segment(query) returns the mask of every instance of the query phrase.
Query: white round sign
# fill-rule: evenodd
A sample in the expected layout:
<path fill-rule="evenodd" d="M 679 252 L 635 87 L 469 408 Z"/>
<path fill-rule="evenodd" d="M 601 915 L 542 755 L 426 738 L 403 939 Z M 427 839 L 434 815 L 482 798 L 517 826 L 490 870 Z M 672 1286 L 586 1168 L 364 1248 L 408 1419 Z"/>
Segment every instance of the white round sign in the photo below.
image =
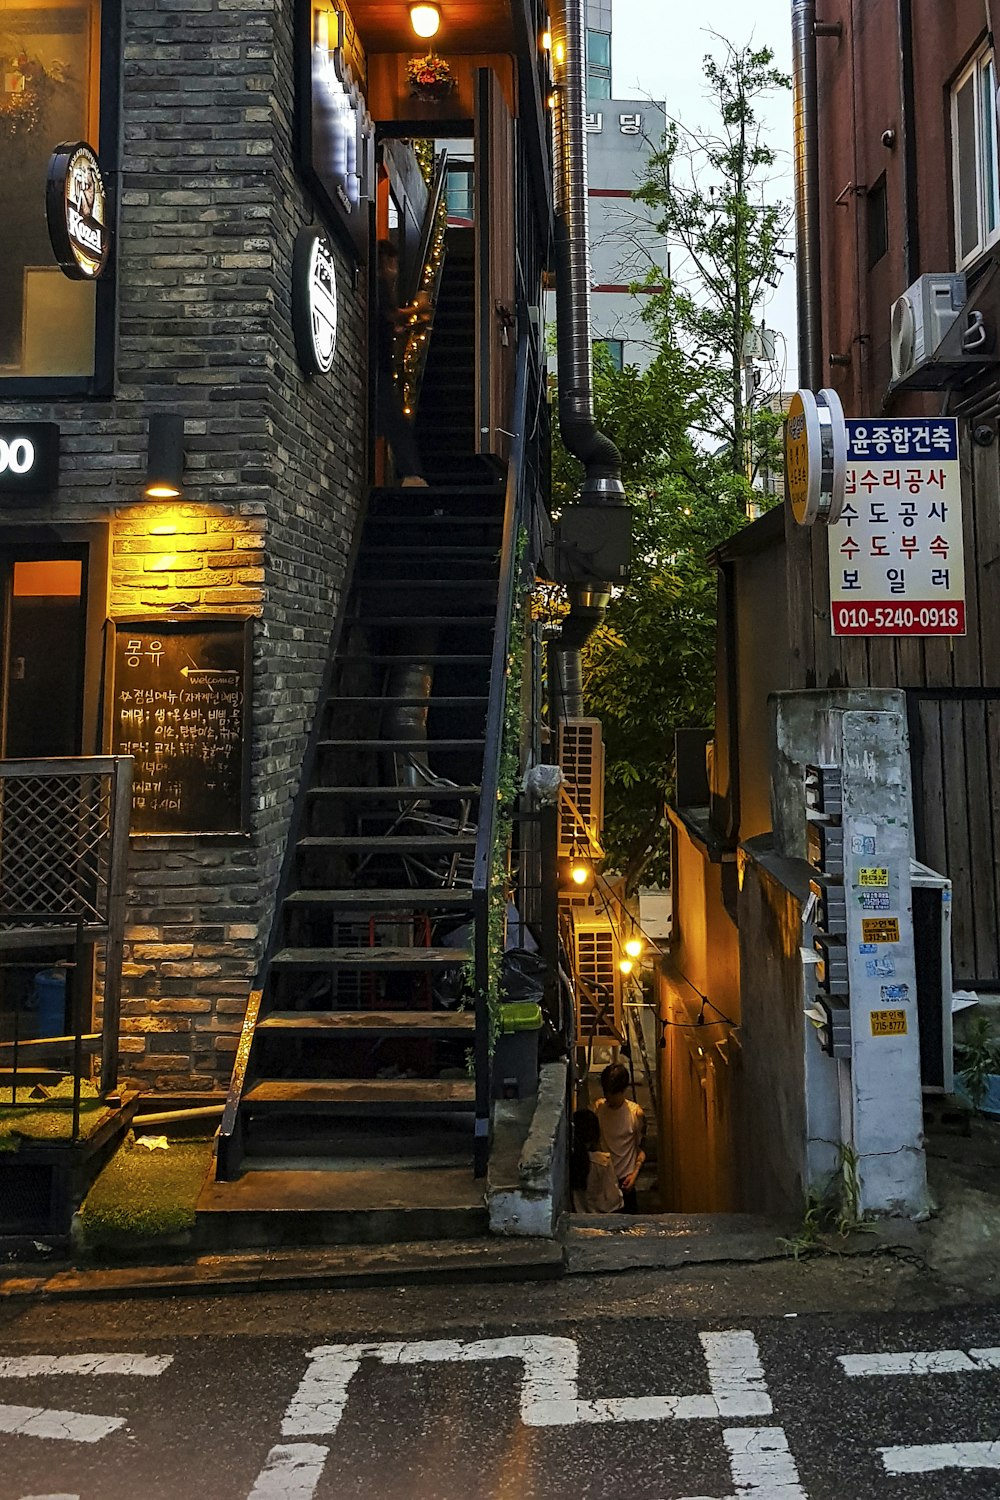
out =
<path fill-rule="evenodd" d="M 293 266 L 294 292 L 293 319 L 299 360 L 307 373 L 328 373 L 333 365 L 336 343 L 338 310 L 335 260 L 331 242 L 319 228 L 309 228 L 301 231 L 297 239 Z"/>

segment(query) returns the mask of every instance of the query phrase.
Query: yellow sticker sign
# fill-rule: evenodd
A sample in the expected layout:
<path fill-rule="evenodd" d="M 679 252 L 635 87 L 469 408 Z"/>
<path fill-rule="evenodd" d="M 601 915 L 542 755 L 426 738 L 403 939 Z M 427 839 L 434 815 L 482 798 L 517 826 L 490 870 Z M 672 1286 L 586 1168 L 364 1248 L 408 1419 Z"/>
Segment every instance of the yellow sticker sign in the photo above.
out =
<path fill-rule="evenodd" d="M 865 943 L 876 944 L 896 943 L 900 942 L 899 918 L 867 918 L 862 920 L 862 938 Z"/>
<path fill-rule="evenodd" d="M 889 887 L 889 872 L 887 867 L 864 867 L 859 870 L 858 884 L 862 887 Z"/>
<path fill-rule="evenodd" d="M 871 1033 L 873 1037 L 883 1036 L 906 1035 L 908 1029 L 906 1011 L 901 1009 L 888 1009 L 870 1012 L 870 1021 Z"/>

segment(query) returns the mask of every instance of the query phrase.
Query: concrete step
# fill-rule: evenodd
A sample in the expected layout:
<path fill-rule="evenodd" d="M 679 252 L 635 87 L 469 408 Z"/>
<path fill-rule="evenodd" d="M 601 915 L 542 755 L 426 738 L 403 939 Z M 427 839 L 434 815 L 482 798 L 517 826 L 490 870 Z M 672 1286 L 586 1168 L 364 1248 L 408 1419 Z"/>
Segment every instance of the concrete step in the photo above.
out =
<path fill-rule="evenodd" d="M 255 1245 L 284 1246 L 381 1244 L 402 1241 L 467 1239 L 485 1233 L 489 1225 L 482 1184 L 471 1175 L 471 1140 L 468 1166 L 432 1169 L 373 1161 L 361 1169 L 250 1169 L 234 1182 L 208 1181 L 198 1201 L 195 1234 L 200 1249 L 236 1249 Z"/>
<path fill-rule="evenodd" d="M 749 1214 L 664 1214 L 648 1215 L 566 1215 L 561 1230 L 569 1273 L 615 1272 L 646 1268 L 670 1269 L 714 1262 L 757 1261 L 782 1258 L 788 1253 L 781 1240 L 795 1235 L 796 1226 L 780 1220 Z"/>
<path fill-rule="evenodd" d="M 244 1253 L 206 1253 L 178 1263 L 19 1274 L 0 1281 L 0 1300 L 42 1296 L 55 1299 L 171 1296 L 177 1293 L 219 1295 L 261 1290 L 340 1289 L 354 1287 L 508 1283 L 555 1278 L 563 1274 L 563 1246 L 550 1239 L 516 1239 L 484 1236 L 464 1239 L 399 1242 L 304 1249 L 261 1248 Z"/>

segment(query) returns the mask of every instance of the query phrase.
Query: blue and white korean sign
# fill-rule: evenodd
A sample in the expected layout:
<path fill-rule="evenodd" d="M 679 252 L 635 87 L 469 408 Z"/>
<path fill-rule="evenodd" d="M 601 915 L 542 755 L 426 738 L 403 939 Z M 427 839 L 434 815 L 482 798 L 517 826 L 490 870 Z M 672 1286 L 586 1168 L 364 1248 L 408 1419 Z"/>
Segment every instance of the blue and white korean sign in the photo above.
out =
<path fill-rule="evenodd" d="M 848 443 L 844 505 L 837 522 L 828 527 L 832 633 L 836 636 L 953 636 L 966 634 L 963 526 L 957 423 L 954 418 L 846 421 Z"/>

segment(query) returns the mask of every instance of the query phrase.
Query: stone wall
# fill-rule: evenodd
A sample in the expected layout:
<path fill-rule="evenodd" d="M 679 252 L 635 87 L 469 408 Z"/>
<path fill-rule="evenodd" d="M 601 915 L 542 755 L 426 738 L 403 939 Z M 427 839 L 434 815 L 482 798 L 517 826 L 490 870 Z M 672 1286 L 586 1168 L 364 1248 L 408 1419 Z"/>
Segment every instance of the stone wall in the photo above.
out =
<path fill-rule="evenodd" d="M 224 1086 L 271 913 L 290 812 L 366 483 L 367 335 L 365 288 L 338 250 L 339 333 L 332 374 L 308 380 L 297 366 L 291 332 L 291 268 L 295 234 L 317 216 L 297 177 L 293 154 L 293 42 L 290 8 L 253 0 L 124 0 L 122 134 L 117 227 L 116 383 L 110 399 L 0 403 L 0 416 L 57 421 L 62 431 L 61 483 L 56 495 L 3 516 L 3 523 L 66 523 L 104 521 L 110 526 L 109 613 L 113 618 L 199 612 L 254 616 L 251 831 L 248 836 L 132 839 L 123 999 L 123 1075 L 148 1087 L 184 1089 Z M 148 416 L 159 408 L 183 413 L 186 454 L 184 503 L 170 508 L 141 503 Z"/>

